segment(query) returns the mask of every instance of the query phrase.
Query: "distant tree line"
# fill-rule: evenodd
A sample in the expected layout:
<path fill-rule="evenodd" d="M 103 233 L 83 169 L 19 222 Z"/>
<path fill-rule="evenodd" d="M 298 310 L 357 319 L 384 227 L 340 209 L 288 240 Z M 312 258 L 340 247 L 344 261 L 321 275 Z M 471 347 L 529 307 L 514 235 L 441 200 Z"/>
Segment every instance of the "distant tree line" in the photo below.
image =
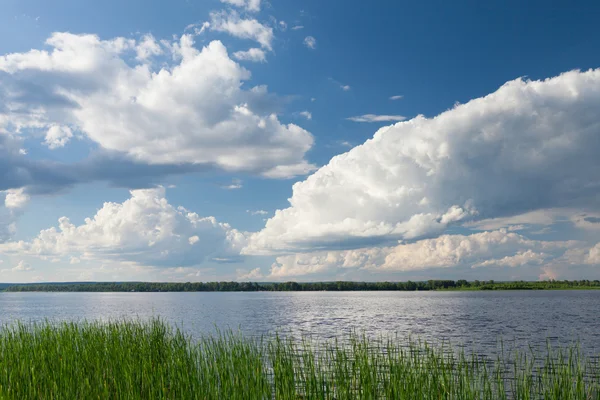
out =
<path fill-rule="evenodd" d="M 441 280 L 429 280 L 413 282 L 350 282 L 346 281 L 328 282 L 313 282 L 307 283 L 293 282 L 271 283 L 241 282 L 188 282 L 184 283 L 172 282 L 168 283 L 152 282 L 108 282 L 25 284 L 8 286 L 3 290 L 9 292 L 229 292 L 238 291 L 242 292 L 265 291 L 419 291 L 442 290 L 536 290 L 600 288 L 600 280 L 558 281 L 540 281 L 534 282 L 522 281 L 500 282 L 491 281 Z"/>

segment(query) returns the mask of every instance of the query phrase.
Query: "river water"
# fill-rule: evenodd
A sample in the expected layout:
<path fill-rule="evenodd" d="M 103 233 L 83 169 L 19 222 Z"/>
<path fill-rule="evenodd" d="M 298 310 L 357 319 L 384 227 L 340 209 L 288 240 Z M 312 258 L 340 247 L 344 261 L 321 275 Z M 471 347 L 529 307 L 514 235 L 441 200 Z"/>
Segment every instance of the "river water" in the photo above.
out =
<path fill-rule="evenodd" d="M 247 335 L 271 334 L 276 331 L 296 335 L 309 335 L 322 339 L 342 336 L 353 331 L 371 336 L 388 335 L 418 338 L 434 341 L 447 340 L 455 344 L 465 344 L 486 350 L 497 347 L 499 338 L 507 345 L 515 344 L 519 347 L 545 345 L 548 341 L 553 345 L 565 345 L 577 341 L 586 353 L 600 354 L 600 291 L 498 291 L 494 292 L 267 292 L 245 293 L 0 293 L 0 324 L 10 324 L 18 320 L 22 322 L 76 320 L 146 319 L 159 317 L 182 328 L 193 336 L 214 333 L 216 328 L 240 330 Z"/>

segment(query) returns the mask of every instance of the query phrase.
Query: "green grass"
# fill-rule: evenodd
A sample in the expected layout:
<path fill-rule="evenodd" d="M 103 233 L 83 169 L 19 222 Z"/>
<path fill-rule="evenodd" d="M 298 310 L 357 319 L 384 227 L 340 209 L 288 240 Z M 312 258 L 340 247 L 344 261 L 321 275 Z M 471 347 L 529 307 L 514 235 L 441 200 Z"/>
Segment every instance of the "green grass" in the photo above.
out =
<path fill-rule="evenodd" d="M 80 323 L 17 325 L 0 329 L 0 399 L 320 399 L 562 399 L 600 399 L 600 367 L 582 355 L 576 346 L 561 349 L 505 354 L 493 362 L 441 345 L 387 338 L 375 340 L 353 335 L 326 342 L 278 337 L 255 339 L 228 332 L 193 340 L 158 319 L 148 322 Z"/>

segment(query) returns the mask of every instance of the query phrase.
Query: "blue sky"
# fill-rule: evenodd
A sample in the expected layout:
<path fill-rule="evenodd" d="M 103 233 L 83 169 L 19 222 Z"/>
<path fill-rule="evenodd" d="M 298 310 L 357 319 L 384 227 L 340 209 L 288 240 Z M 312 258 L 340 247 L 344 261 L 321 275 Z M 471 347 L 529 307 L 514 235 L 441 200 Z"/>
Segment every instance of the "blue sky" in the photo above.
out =
<path fill-rule="evenodd" d="M 600 120 L 595 111 L 600 104 L 599 38 L 595 28 L 600 6 L 594 3 L 501 2 L 452 4 L 447 2 L 406 3 L 267 2 L 258 0 L 83 2 L 3 1 L 0 18 L 0 202 L 0 281 L 121 280 L 318 280 L 327 279 L 396 280 L 444 278 L 489 279 L 597 279 L 600 275 L 600 237 L 599 182 Z"/>

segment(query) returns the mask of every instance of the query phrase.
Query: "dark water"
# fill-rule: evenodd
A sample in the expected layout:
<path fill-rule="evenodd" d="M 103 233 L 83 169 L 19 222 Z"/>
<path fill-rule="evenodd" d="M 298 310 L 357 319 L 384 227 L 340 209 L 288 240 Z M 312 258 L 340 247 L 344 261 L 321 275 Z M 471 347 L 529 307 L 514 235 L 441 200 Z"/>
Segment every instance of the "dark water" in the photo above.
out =
<path fill-rule="evenodd" d="M 578 340 L 585 353 L 600 354 L 600 291 L 504 291 L 500 292 L 309 292 L 287 293 L 0 293 L 0 325 L 17 321 L 101 320 L 131 318 L 145 319 L 158 316 L 180 326 L 193 335 L 215 332 L 215 327 L 239 329 L 249 335 L 269 334 L 275 331 L 308 334 L 321 338 L 328 338 L 353 331 L 363 332 L 371 336 L 386 335 L 411 336 L 435 341 L 446 340 L 490 349 L 496 346 L 500 337 L 505 344 L 516 343 L 520 346 L 545 344 L 548 339 L 553 344 L 568 344 Z"/>

